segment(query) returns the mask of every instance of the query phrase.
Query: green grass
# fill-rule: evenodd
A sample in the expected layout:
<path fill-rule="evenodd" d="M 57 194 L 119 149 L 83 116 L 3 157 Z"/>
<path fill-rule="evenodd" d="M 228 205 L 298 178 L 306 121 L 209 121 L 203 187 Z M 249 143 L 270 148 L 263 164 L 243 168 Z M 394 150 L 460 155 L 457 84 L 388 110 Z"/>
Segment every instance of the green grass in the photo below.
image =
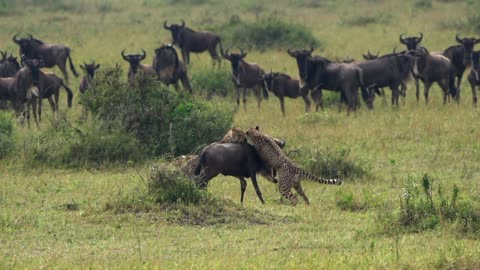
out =
<path fill-rule="evenodd" d="M 286 152 L 298 150 L 300 155 L 312 153 L 332 153 L 332 159 L 346 157 L 349 165 L 368 172 L 345 179 L 344 186 L 326 186 L 306 181 L 301 182 L 312 205 L 304 207 L 301 198 L 296 208 L 281 200 L 276 186 L 260 178 L 259 182 L 266 204 L 260 203 L 249 180 L 243 209 L 240 204 L 240 182 L 235 178 L 219 176 L 210 182 L 208 192 L 223 208 L 222 216 L 214 216 L 205 223 L 184 221 L 189 215 L 193 218 L 204 210 L 215 210 L 217 206 L 164 208 L 147 203 L 141 195 L 153 160 L 123 164 L 113 163 L 104 167 L 57 169 L 44 165 L 29 167 L 25 141 L 48 130 L 52 111 L 44 105 L 44 119 L 39 130 L 16 126 L 15 134 L 16 148 L 0 164 L 0 268 L 13 269 L 65 268 L 70 269 L 98 268 L 223 269 L 411 269 L 480 268 L 479 231 L 464 231 L 462 221 L 442 222 L 430 229 L 413 233 L 394 226 L 399 213 L 402 195 L 413 179 L 419 182 L 426 173 L 433 179 L 432 189 L 435 193 L 441 185 L 449 198 L 454 185 L 458 187 L 460 200 L 470 201 L 478 212 L 480 170 L 479 111 L 472 108 L 470 88 L 464 77 L 461 104 L 442 105 L 440 88 L 432 87 L 430 104 L 417 104 L 410 83 L 404 106 L 392 109 L 388 100 L 376 99 L 374 112 L 362 109 L 348 117 L 334 105 L 317 114 L 304 115 L 304 101 L 286 99 L 286 118 L 281 116 L 279 101 L 273 96 L 257 110 L 254 97 L 249 95 L 246 113 L 241 108 L 235 115 L 234 125 L 243 128 L 259 125 L 266 133 L 287 140 Z M 320 1 L 299 1 L 284 0 L 259 5 L 252 1 L 224 2 L 216 0 L 163 2 L 142 0 L 128 1 L 47 1 L 24 8 L 27 0 L 0 4 L 2 11 L 0 34 L 3 38 L 0 47 L 13 52 L 19 51 L 10 38 L 16 33 L 31 33 L 47 42 L 60 42 L 70 46 L 75 65 L 96 59 L 104 68 L 119 63 L 126 71 L 127 65 L 120 57 L 120 51 L 147 51 L 147 63 L 151 62 L 153 49 L 170 40 L 170 34 L 161 27 L 165 18 L 171 23 L 182 18 L 196 29 L 206 29 L 211 25 L 222 25 L 239 12 L 243 21 L 254 22 L 273 17 L 305 26 L 322 45 L 317 53 L 330 58 L 347 56 L 357 59 L 368 50 L 387 53 L 399 44 L 398 35 L 402 33 L 415 34 L 420 31 L 425 34 L 423 44 L 432 51 L 438 51 L 452 45 L 457 31 L 463 36 L 473 35 L 475 30 L 463 25 L 462 18 L 475 17 L 472 1 L 432 1 L 431 7 L 418 9 L 416 3 L 430 1 Z M 282 50 L 267 50 L 263 52 L 251 50 L 246 60 L 258 63 L 267 70 L 271 68 L 298 77 L 295 61 Z M 72 123 L 77 123 L 83 111 L 77 103 L 79 79 L 72 78 L 70 85 L 75 90 L 74 107 L 68 110 L 63 92 L 60 106 Z M 211 61 L 208 55 L 191 55 L 191 75 L 210 69 Z M 207 102 L 234 107 L 234 95 L 231 91 L 226 98 L 214 97 Z M 363 23 L 376 14 L 383 14 L 376 22 L 363 25 L 350 25 L 344 22 Z M 458 22 L 455 29 L 442 27 L 445 22 Z M 228 65 L 224 62 L 220 74 L 230 74 Z"/>

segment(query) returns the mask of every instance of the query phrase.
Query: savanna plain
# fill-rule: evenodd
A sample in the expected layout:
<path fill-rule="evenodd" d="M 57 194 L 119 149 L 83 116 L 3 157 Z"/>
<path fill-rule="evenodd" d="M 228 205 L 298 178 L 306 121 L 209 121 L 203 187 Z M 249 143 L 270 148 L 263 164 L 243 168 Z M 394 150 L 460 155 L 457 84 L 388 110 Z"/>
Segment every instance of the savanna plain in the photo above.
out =
<path fill-rule="evenodd" d="M 409 82 L 406 96 L 397 108 L 390 105 L 391 90 L 385 88 L 386 98 L 377 97 L 372 111 L 364 106 L 347 116 L 344 108 L 338 111 L 338 94 L 325 92 L 327 104 L 323 111 L 306 113 L 302 99 L 286 99 L 286 116 L 282 117 L 278 100 L 273 94 L 257 108 L 254 95 L 249 95 L 246 112 L 242 107 L 234 112 L 235 102 L 228 61 L 224 60 L 219 68 L 213 67 L 207 53 L 191 55 L 190 73 L 194 98 L 232 115 L 231 120 L 219 134 L 225 133 L 230 126 L 245 128 L 258 125 L 265 133 L 287 140 L 286 152 L 303 168 L 326 177 L 340 176 L 345 182 L 340 186 L 322 185 L 304 180 L 302 184 L 310 200 L 309 207 L 300 200 L 295 208 L 282 199 L 276 185 L 260 177 L 258 181 L 267 204 L 259 202 L 249 179 L 244 205 L 240 204 L 239 182 L 236 178 L 219 176 L 211 180 L 200 204 L 181 201 L 157 203 L 149 192 L 154 164 L 170 162 L 174 157 L 166 151 L 153 152 L 143 149 L 135 158 L 83 160 L 81 150 L 55 155 L 69 143 L 70 129 L 97 131 L 103 127 L 102 118 L 91 111 L 85 118 L 78 89 L 80 78 L 70 77 L 69 85 L 75 92 L 73 108 L 67 108 L 65 93 L 61 93 L 59 116 L 53 117 L 49 106 L 44 103 L 44 118 L 38 128 L 19 125 L 12 113 L 2 113 L 2 122 L 14 122 L 10 149 L 0 161 L 0 268 L 7 269 L 188 269 L 480 269 L 480 143 L 479 110 L 473 106 L 466 71 L 462 84 L 460 101 L 443 105 L 440 88 L 432 86 L 429 105 L 416 101 L 414 83 Z M 140 52 L 142 47 L 148 53 L 145 62 L 150 65 L 154 49 L 171 41 L 171 34 L 163 28 L 163 22 L 179 23 L 182 18 L 192 29 L 217 31 L 221 36 L 224 47 L 238 44 L 248 51 L 247 61 L 259 63 L 265 70 L 281 71 L 298 78 L 296 61 L 286 53 L 288 45 L 303 49 L 314 43 L 315 53 L 333 59 L 349 57 L 360 61 L 366 51 L 384 54 L 403 48 L 398 36 L 424 34 L 422 45 L 432 51 L 440 51 L 456 43 L 455 35 L 480 37 L 480 7 L 477 1 L 449 0 L 292 1 L 144 0 L 85 0 L 5 1 L 0 1 L 0 48 L 18 54 L 18 46 L 11 41 L 12 35 L 30 33 L 46 42 L 66 44 L 71 48 L 75 66 L 94 60 L 106 71 L 118 64 L 123 71 L 121 79 L 126 81 L 127 64 L 120 56 L 120 51 Z M 101 147 L 108 131 L 81 141 Z M 174 156 L 198 152 L 206 142 L 201 142 L 186 151 L 170 151 Z M 281 32 L 301 31 L 305 43 Z M 200 84 L 216 85 L 217 77 L 220 84 L 215 93 Z M 257 28 L 262 37 L 252 34 Z M 235 28 L 235 24 L 244 25 L 244 29 Z M 57 67 L 51 71 L 61 75 Z"/>

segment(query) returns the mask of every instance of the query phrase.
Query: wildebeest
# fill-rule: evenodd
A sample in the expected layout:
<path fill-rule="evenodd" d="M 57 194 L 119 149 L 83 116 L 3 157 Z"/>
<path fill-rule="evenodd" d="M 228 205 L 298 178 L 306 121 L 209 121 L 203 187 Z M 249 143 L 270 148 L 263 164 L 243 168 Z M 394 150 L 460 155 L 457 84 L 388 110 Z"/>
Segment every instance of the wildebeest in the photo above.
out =
<path fill-rule="evenodd" d="M 409 37 L 403 37 L 403 34 L 400 35 L 399 40 L 402 44 L 406 45 L 408 51 L 409 50 L 416 50 L 423 39 L 423 33 L 419 32 L 420 36 L 418 37 L 413 36 Z"/>
<path fill-rule="evenodd" d="M 216 62 L 220 63 L 221 58 L 218 56 L 216 48 L 218 43 L 222 51 L 222 46 L 220 37 L 216 34 L 211 32 L 205 31 L 195 31 L 185 26 L 185 22 L 181 20 L 182 24 L 173 24 L 168 27 L 167 22 L 165 19 L 164 24 L 164 28 L 170 31 L 172 36 L 172 40 L 173 44 L 178 46 L 181 51 L 183 60 L 187 66 L 190 62 L 190 57 L 189 59 L 190 52 L 195 53 L 200 53 L 208 50 L 208 51 L 212 58 L 214 64 Z"/>
<path fill-rule="evenodd" d="M 457 95 L 455 84 L 455 68 L 448 58 L 439 54 L 430 54 L 426 48 L 421 48 L 413 52 L 416 58 L 413 70 L 414 75 L 424 82 L 424 93 L 426 104 L 428 101 L 429 89 L 434 82 L 437 82 L 443 91 L 443 99 L 445 104 L 450 95 L 454 97 Z M 416 95 L 418 101 L 419 92 L 417 91 Z"/>
<path fill-rule="evenodd" d="M 358 89 L 361 85 L 361 71 L 356 64 L 348 63 L 336 63 L 328 59 L 318 56 L 312 57 L 313 47 L 309 50 L 298 50 L 292 51 L 289 49 L 287 50 L 288 54 L 296 59 L 300 78 L 300 90 L 305 91 L 312 90 L 312 96 L 315 96 L 317 112 L 319 106 L 323 107 L 322 94 L 322 89 L 340 92 L 348 105 L 347 113 L 357 109 L 358 103 Z"/>
<path fill-rule="evenodd" d="M 25 106 L 26 104 L 26 115 L 28 126 L 30 128 L 30 104 L 32 100 L 32 88 L 39 85 L 40 69 L 43 66 L 43 61 L 36 59 L 22 59 L 23 67 L 16 73 L 14 77 L 0 78 L 0 99 L 5 100 L 9 100 L 11 101 L 17 117 L 19 117 L 22 112 L 25 116 Z"/>
<path fill-rule="evenodd" d="M 0 53 L 2 57 L 0 60 L 0 77 L 13 77 L 20 68 L 20 65 L 17 60 L 17 57 L 15 57 L 11 54 L 7 58 L 7 54 L 6 50 L 5 52 L 0 51 Z"/>
<path fill-rule="evenodd" d="M 308 91 L 301 92 L 299 85 L 299 80 L 291 78 L 289 75 L 283 73 L 275 72 L 266 73 L 263 77 L 265 86 L 267 90 L 273 92 L 275 96 L 279 97 L 282 113 L 285 117 L 284 98 L 287 97 L 295 99 L 301 95 L 305 103 L 306 108 L 310 107 L 310 101 L 308 97 Z"/>
<path fill-rule="evenodd" d="M 189 91 L 191 94 L 192 90 L 188 77 L 187 70 L 185 64 L 180 60 L 177 53 L 175 49 L 172 45 L 168 44 L 164 44 L 155 50 L 155 56 L 153 60 L 153 68 L 157 74 L 160 81 L 167 85 L 173 84 L 176 89 L 178 89 L 178 81 L 180 80 L 184 89 Z"/>
<path fill-rule="evenodd" d="M 13 41 L 20 46 L 20 55 L 24 55 L 30 59 L 37 58 L 43 60 L 44 66 L 49 68 L 57 65 L 61 71 L 67 83 L 68 83 L 68 74 L 66 68 L 66 62 L 68 58 L 70 67 L 70 68 L 75 77 L 79 77 L 72 62 L 70 54 L 70 48 L 66 46 L 59 44 L 47 44 L 42 41 L 35 38 L 29 33 L 29 38 L 23 38 L 17 39 L 17 35 L 13 35 Z"/>
<path fill-rule="evenodd" d="M 361 70 L 362 75 L 361 79 L 363 87 L 372 89 L 385 87 L 389 87 L 392 91 L 392 105 L 398 105 L 398 98 L 400 94 L 399 88 L 409 77 L 414 64 L 414 57 L 407 54 L 400 54 L 392 53 L 380 57 L 356 64 Z"/>
<path fill-rule="evenodd" d="M 79 86 L 79 89 L 82 94 L 86 92 L 92 83 L 93 80 L 97 69 L 100 68 L 100 64 L 96 64 L 94 60 L 91 64 L 84 63 L 84 65 L 80 65 L 80 68 L 85 71 L 86 74 L 83 76 L 81 82 Z"/>
<path fill-rule="evenodd" d="M 460 97 L 460 88 L 463 75 L 466 68 L 471 65 L 472 61 L 472 56 L 475 44 L 479 43 L 480 39 L 472 38 L 460 38 L 459 33 L 456 36 L 456 41 L 462 45 L 457 45 L 451 46 L 444 50 L 443 55 L 449 59 L 455 70 L 456 83 L 455 86 L 457 93 L 455 97 L 458 101 Z"/>
<path fill-rule="evenodd" d="M 476 51 L 473 53 L 472 62 L 472 68 L 468 77 L 468 79 L 472 89 L 472 95 L 473 103 L 476 107 L 478 99 L 476 92 L 476 86 L 480 84 L 480 51 Z"/>
<path fill-rule="evenodd" d="M 221 50 L 222 57 L 223 57 L 231 62 L 232 72 L 232 80 L 236 89 L 236 96 L 237 108 L 240 104 L 240 89 L 243 89 L 243 101 L 245 111 L 246 109 L 246 94 L 247 88 L 251 88 L 254 90 L 257 100 L 257 105 L 259 109 L 262 99 L 260 89 L 263 89 L 263 94 L 265 98 L 268 98 L 268 92 L 264 87 L 262 78 L 265 73 L 263 69 L 258 65 L 254 63 L 249 63 L 244 60 L 247 54 L 244 50 L 239 47 L 240 53 L 229 53 L 229 48 L 227 48 L 225 53 Z"/>
<path fill-rule="evenodd" d="M 72 107 L 73 92 L 71 90 L 64 82 L 62 79 L 53 73 L 44 73 L 40 70 L 39 74 L 38 93 L 32 97 L 32 106 L 35 122 L 37 122 L 37 111 L 38 113 L 38 122 L 41 122 L 42 108 L 42 103 L 43 99 L 48 99 L 50 106 L 54 115 L 59 109 L 59 101 L 60 87 L 63 87 L 67 93 L 67 99 L 68 107 Z M 37 104 L 38 106 L 38 112 L 37 109 Z"/>
<path fill-rule="evenodd" d="M 149 65 L 145 65 L 140 63 L 142 61 L 146 58 L 146 53 L 144 49 L 142 49 L 142 54 L 129 54 L 125 55 L 125 51 L 124 49 L 121 53 L 122 58 L 130 64 L 130 65 L 128 73 L 128 79 L 131 84 L 134 80 L 135 76 L 139 71 L 148 76 L 156 76 L 156 73 L 152 66 Z"/>

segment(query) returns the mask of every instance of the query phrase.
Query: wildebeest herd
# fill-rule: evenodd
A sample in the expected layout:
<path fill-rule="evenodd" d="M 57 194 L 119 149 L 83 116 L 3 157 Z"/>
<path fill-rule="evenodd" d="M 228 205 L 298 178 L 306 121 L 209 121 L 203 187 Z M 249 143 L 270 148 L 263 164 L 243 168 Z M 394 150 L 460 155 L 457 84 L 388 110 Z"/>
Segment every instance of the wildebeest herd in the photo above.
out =
<path fill-rule="evenodd" d="M 260 107 L 262 96 L 267 97 L 270 91 L 280 99 L 282 115 L 285 115 L 284 97 L 295 98 L 301 96 L 305 103 L 305 111 L 309 112 L 311 105 L 309 95 L 314 100 L 317 110 L 323 107 L 322 89 L 339 92 L 341 102 L 346 104 L 348 114 L 359 107 L 359 90 L 364 101 L 368 108 L 372 109 L 375 96 L 384 94 L 383 88 L 388 87 L 392 90 L 391 104 L 398 106 L 399 97 L 406 95 L 407 83 L 412 77 L 415 82 L 417 103 L 420 98 L 419 80 L 423 82 L 425 100 L 428 104 L 429 90 L 433 83 L 437 83 L 442 90 L 444 103 L 460 99 L 460 86 L 465 69 L 470 68 L 469 80 L 472 90 L 473 105 L 477 104 L 476 86 L 480 84 L 479 71 L 479 59 L 480 51 L 474 51 L 474 47 L 480 40 L 473 37 L 461 38 L 458 34 L 454 37 L 457 43 L 439 52 L 431 52 L 420 44 L 424 38 L 423 32 L 418 36 L 407 37 L 403 33 L 399 37 L 400 43 L 406 46 L 406 50 L 398 52 L 394 49 L 392 53 L 381 56 L 371 53 L 363 54 L 365 61 L 358 61 L 348 58 L 334 61 L 318 55 L 313 54 L 314 48 L 293 50 L 288 48 L 287 53 L 296 60 L 300 78 L 295 79 L 286 74 L 272 71 L 266 73 L 260 65 L 244 61 L 248 53 L 239 47 L 239 53 L 230 53 L 231 45 L 224 51 L 219 35 L 206 31 L 195 31 L 187 27 L 183 19 L 180 24 L 170 24 L 164 22 L 163 28 L 171 32 L 173 44 L 163 45 L 155 50 L 152 66 L 140 63 L 146 58 L 146 52 L 142 48 L 142 53 L 126 54 L 124 49 L 120 54 L 129 64 L 128 81 L 132 82 L 139 71 L 148 76 L 153 76 L 166 85 L 172 85 L 178 90 L 179 81 L 185 90 L 192 91 L 186 68 L 190 62 L 190 53 L 199 53 L 208 51 L 212 58 L 214 66 L 223 58 L 231 62 L 232 81 L 236 90 L 237 108 L 240 104 L 241 93 L 245 109 L 247 89 L 253 89 Z M 5 101 L 9 99 L 17 115 L 25 115 L 29 123 L 30 106 L 34 108 L 34 118 L 38 126 L 37 116 L 41 120 L 42 99 L 47 98 L 53 111 L 58 110 L 58 99 L 60 86 L 64 88 L 68 95 L 68 105 L 71 106 L 73 94 L 68 86 L 67 59 L 73 75 L 79 77 L 72 61 L 70 48 L 60 44 L 48 44 L 28 34 L 28 37 L 20 38 L 15 34 L 12 39 L 19 47 L 21 63 L 11 53 L 9 57 L 6 52 L 1 52 L 0 67 L 0 100 L 2 109 L 6 107 Z M 81 67 L 86 74 L 81 81 L 79 89 L 82 94 L 86 91 L 94 78 L 95 72 L 101 65 L 84 63 Z M 58 66 L 62 73 L 65 81 L 53 74 L 45 74 L 39 68 Z M 181 61 L 174 46 L 181 50 Z M 216 51 L 219 47 L 220 55 Z"/>

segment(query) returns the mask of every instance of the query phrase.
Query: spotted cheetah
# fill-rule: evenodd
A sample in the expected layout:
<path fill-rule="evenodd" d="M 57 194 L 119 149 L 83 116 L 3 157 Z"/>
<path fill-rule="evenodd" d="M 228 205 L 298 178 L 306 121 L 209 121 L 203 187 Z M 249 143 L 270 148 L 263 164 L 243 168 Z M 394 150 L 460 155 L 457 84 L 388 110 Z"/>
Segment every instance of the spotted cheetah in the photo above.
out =
<path fill-rule="evenodd" d="M 307 179 L 324 184 L 342 184 L 341 179 L 326 179 L 315 176 L 307 172 L 299 167 L 285 155 L 281 149 L 270 137 L 263 134 L 257 128 L 250 128 L 245 132 L 239 129 L 232 130 L 232 138 L 236 138 L 239 140 L 243 140 L 247 139 L 250 144 L 254 146 L 258 153 L 265 163 L 273 169 L 277 171 L 278 175 L 279 188 L 282 196 L 291 201 L 292 205 L 296 205 L 298 201 L 297 197 L 292 193 L 291 188 L 293 187 L 303 198 L 306 204 L 309 205 L 309 201 L 301 186 L 300 179 Z"/>

